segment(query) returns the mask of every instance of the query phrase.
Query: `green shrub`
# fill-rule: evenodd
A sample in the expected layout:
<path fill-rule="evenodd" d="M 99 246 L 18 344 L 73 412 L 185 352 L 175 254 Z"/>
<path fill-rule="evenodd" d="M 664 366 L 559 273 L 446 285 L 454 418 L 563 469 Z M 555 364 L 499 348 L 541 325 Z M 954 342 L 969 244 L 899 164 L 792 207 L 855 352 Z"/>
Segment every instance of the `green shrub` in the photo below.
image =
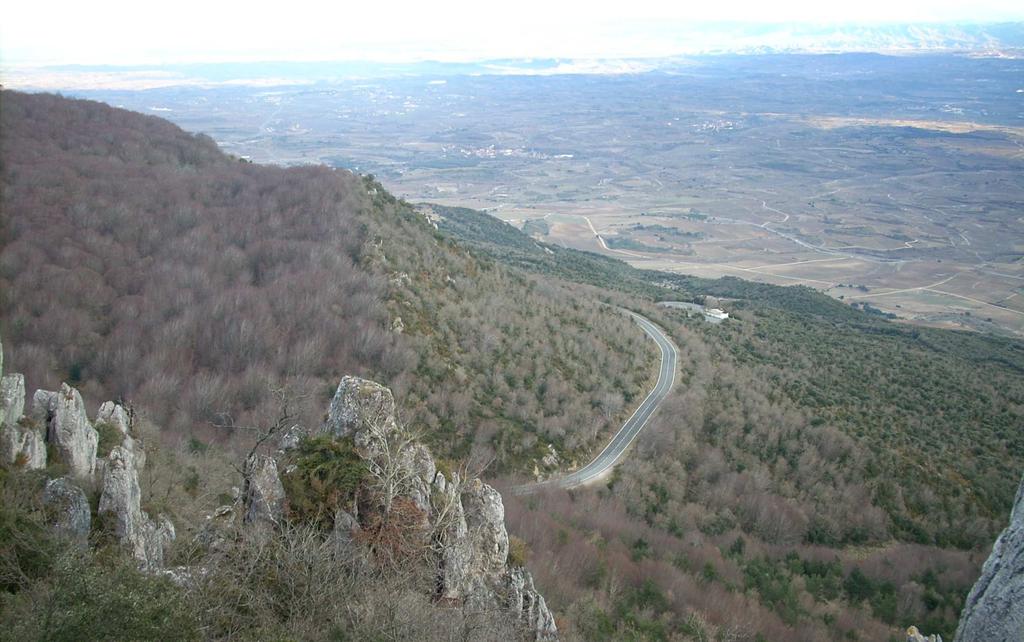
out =
<path fill-rule="evenodd" d="M 190 640 L 199 639 L 197 624 L 192 612 L 187 608 L 183 591 L 166 578 L 142 573 L 135 566 L 134 562 L 113 551 L 94 556 L 70 553 L 59 556 L 53 564 L 51 573 L 28 588 L 5 600 L 0 618 L 12 624 L 7 633 L 13 639 L 42 639 L 59 641 L 88 640 Z"/>
<path fill-rule="evenodd" d="M 527 543 L 519 537 L 512 535 L 509 539 L 509 548 L 507 558 L 507 564 L 511 567 L 524 567 L 528 561 L 529 555 L 529 549 Z"/>
<path fill-rule="evenodd" d="M 718 579 L 718 572 L 712 561 L 706 561 L 701 572 L 701 579 L 706 582 L 712 582 Z"/>
<path fill-rule="evenodd" d="M 204 454 L 209 448 L 208 444 L 193 436 L 189 438 L 188 445 L 188 449 L 190 453 L 198 455 Z"/>
<path fill-rule="evenodd" d="M 448 458 L 440 457 L 435 459 L 436 471 L 443 474 L 446 480 L 450 481 L 453 479 L 453 475 L 458 469 L 454 461 Z"/>
<path fill-rule="evenodd" d="M 802 613 L 795 588 L 792 583 L 792 579 L 789 573 L 779 564 L 766 557 L 750 560 L 744 567 L 745 588 L 756 590 L 761 602 L 770 607 L 788 624 L 793 624 Z"/>
<path fill-rule="evenodd" d="M 633 543 L 631 547 L 631 559 L 636 562 L 643 560 L 643 559 L 651 556 L 650 544 L 642 538 L 637 538 Z"/>
<path fill-rule="evenodd" d="M 350 506 L 354 499 L 357 491 L 368 473 L 366 465 L 355 451 L 351 439 L 335 439 L 327 434 L 302 440 L 285 469 L 290 471 L 281 477 L 288 500 L 288 516 L 294 522 L 319 524 L 328 527 L 332 526 L 335 513 L 338 509 Z"/>
<path fill-rule="evenodd" d="M 107 457 L 113 449 L 123 444 L 124 436 L 118 427 L 112 424 L 105 422 L 97 422 L 94 427 L 98 434 L 97 457 Z"/>
<path fill-rule="evenodd" d="M 0 591 L 16 591 L 27 583 L 48 573 L 51 565 L 54 551 L 54 544 L 46 528 L 37 517 L 17 508 L 4 505 L 0 507 Z"/>
<path fill-rule="evenodd" d="M 46 479 L 39 471 L 15 472 L 0 468 L 0 590 L 14 592 L 49 573 L 56 550 L 56 543 L 46 527 L 42 507 L 39 501 L 40 492 Z"/>

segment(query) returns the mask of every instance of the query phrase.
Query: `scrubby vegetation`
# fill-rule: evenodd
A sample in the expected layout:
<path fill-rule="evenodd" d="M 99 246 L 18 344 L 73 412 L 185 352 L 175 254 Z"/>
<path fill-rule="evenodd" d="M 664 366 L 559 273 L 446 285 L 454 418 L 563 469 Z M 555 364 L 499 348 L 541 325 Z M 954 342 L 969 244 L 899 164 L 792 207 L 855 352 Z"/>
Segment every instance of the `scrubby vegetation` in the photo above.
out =
<path fill-rule="evenodd" d="M 1002 423 L 1019 420 L 1022 379 L 1007 368 L 982 381 L 967 364 L 986 354 L 978 348 L 959 354 L 909 342 L 900 335 L 877 344 L 850 329 L 759 306 L 748 310 L 733 301 L 734 320 L 718 327 L 659 310 L 646 310 L 673 332 L 682 352 L 684 381 L 598 499 L 533 499 L 511 511 L 511 528 L 526 539 L 537 560 L 538 579 L 555 605 L 570 612 L 587 640 L 598 635 L 586 622 L 607 621 L 607 639 L 626 636 L 657 640 L 688 632 L 697 620 L 716 635 L 763 636 L 767 639 L 885 639 L 906 624 L 926 622 L 928 631 L 951 636 L 963 601 L 988 546 L 1005 523 L 1017 471 L 1023 466 Z M 678 600 L 653 611 L 662 629 L 643 624 L 653 610 L 635 605 L 620 592 L 641 589 L 641 579 Z M 758 339 L 759 334 L 788 319 L 804 341 Z M 765 345 L 789 366 L 777 367 L 751 360 L 752 347 Z M 996 451 L 1004 467 L 987 465 L 990 448 Z M 876 380 L 866 376 L 872 359 L 876 359 Z M 919 425 L 933 441 L 914 439 Z M 743 610 L 751 615 L 743 622 L 730 615 Z M 955 337 L 966 345 L 987 339 Z M 560 559 L 557 574 L 544 571 Z M 814 389 L 821 397 L 793 392 Z M 882 368 L 884 358 L 901 362 Z"/>
<path fill-rule="evenodd" d="M 116 548 L 105 547 L 94 554 L 56 535 L 48 528 L 46 510 L 40 499 L 46 476 L 61 474 L 60 470 L 17 472 L 0 466 L 0 622 L 0 640 L 83 640 L 158 639 L 183 640 L 198 639 L 199 631 L 182 592 L 167 578 L 144 574 Z"/>
<path fill-rule="evenodd" d="M 815 434 L 838 430 L 852 439 L 855 450 L 870 454 L 855 471 L 870 492 L 872 503 L 888 515 L 891 527 L 886 533 L 905 541 L 968 549 L 987 545 L 998 530 L 1011 506 L 1017 486 L 1016 474 L 1024 464 L 1024 437 L 1018 429 L 1024 412 L 1024 345 L 1003 339 L 895 326 L 836 327 L 825 323 L 809 323 L 791 312 L 767 312 L 752 306 L 741 322 L 714 333 L 714 338 L 753 379 L 772 382 L 771 393 L 800 412 L 804 432 Z M 818 524 L 815 541 L 827 544 L 873 540 L 870 529 L 847 533 L 832 532 Z M 814 467 L 814 461 L 799 462 L 799 455 L 780 451 L 775 458 L 786 457 L 795 472 Z"/>
<path fill-rule="evenodd" d="M 893 536 L 905 541 L 970 549 L 990 542 L 1008 513 L 1024 461 L 1024 436 L 1017 429 L 1024 415 L 1024 343 L 1007 338 L 902 325 L 872 316 L 805 287 L 780 287 L 728 278 L 715 280 L 636 270 L 619 261 L 558 247 L 542 247 L 512 227 L 471 210 L 431 206 L 443 215 L 441 228 L 485 255 L 542 273 L 593 283 L 611 283 L 621 290 L 647 292 L 657 299 L 693 300 L 708 295 L 726 298 L 734 320 L 714 327 L 663 309 L 643 307 L 644 313 L 671 329 L 687 358 L 683 371 L 689 378 L 678 392 L 685 400 L 674 415 L 674 429 L 694 443 L 690 457 L 707 460 L 710 446 L 722 452 L 722 467 L 740 473 L 762 465 L 770 475 L 797 487 L 816 488 L 818 506 L 850 505 L 849 515 L 833 514 L 797 528 L 796 539 L 830 545 L 874 543 Z M 820 491 L 856 480 L 862 485 L 846 501 Z M 678 466 L 680 453 L 672 452 L 672 460 Z M 876 510 L 860 511 L 865 502 Z"/>
<path fill-rule="evenodd" d="M 420 358 L 413 374 L 393 380 L 395 395 L 423 401 L 418 404 L 405 403 L 436 450 L 463 459 L 470 455 L 470 435 L 476 433 L 474 461 L 495 461 L 497 470 L 527 471 L 554 446 L 564 459 L 584 458 L 600 436 L 618 426 L 653 373 L 653 346 L 629 319 L 601 304 L 599 292 L 513 270 L 490 259 L 474 257 L 459 246 L 438 236 L 438 243 L 409 246 L 424 220 L 404 204 L 379 196 L 383 210 L 394 215 L 372 220 L 368 229 L 378 243 L 369 259 L 390 275 L 388 306 L 395 318 L 400 317 Z"/>
<path fill-rule="evenodd" d="M 335 510 L 366 481 L 366 462 L 353 459 L 350 442 L 321 437 L 307 440 L 294 453 L 296 470 L 287 479 L 289 511 L 285 522 L 274 533 L 209 514 L 241 480 L 230 464 L 230 454 L 198 449 L 183 441 L 179 447 L 158 446 L 152 439 L 142 480 L 148 506 L 164 509 L 174 518 L 178 533 L 167 572 L 139 572 L 137 562 L 95 523 L 88 547 L 55 535 L 40 494 L 46 479 L 62 472 L 58 469 L 30 472 L 0 467 L 0 623 L 0 640 L 357 640 L 462 639 L 503 641 L 525 639 L 522 622 L 506 609 L 480 606 L 438 605 L 434 599 L 436 568 L 422 563 L 423 555 L 381 560 L 332 535 L 333 521 L 318 518 Z M 414 543 L 413 530 L 397 529 L 405 544 Z M 202 490 L 192 482 L 198 466 L 204 471 Z M 97 493 L 86 484 L 95 512 Z"/>
<path fill-rule="evenodd" d="M 1004 525 L 1024 463 L 1024 437 L 1016 430 L 1024 414 L 1024 345 L 1011 339 L 899 325 L 800 287 L 784 288 L 729 279 L 711 280 L 635 270 L 594 255 L 539 245 L 506 225 L 470 211 L 435 207 L 444 217 L 440 226 L 484 255 L 542 273 L 672 300 L 701 300 L 706 294 L 724 298 L 733 319 L 717 326 L 667 310 L 631 303 L 672 332 L 682 353 L 683 381 L 598 498 L 509 498 L 511 523 L 533 552 L 540 583 L 585 639 L 733 636 L 772 639 L 885 639 L 910 622 L 949 637 L 986 549 Z M 655 589 L 672 600 L 632 600 L 637 591 L 649 595 Z M 752 614 L 742 622 L 733 614 L 742 611 Z"/>
<path fill-rule="evenodd" d="M 282 480 L 288 499 L 289 516 L 292 521 L 299 523 L 333 526 L 334 516 L 338 510 L 351 510 L 357 489 L 366 477 L 366 469 L 355 452 L 351 439 L 337 440 L 327 436 L 319 436 L 302 440 L 291 457 Z"/>

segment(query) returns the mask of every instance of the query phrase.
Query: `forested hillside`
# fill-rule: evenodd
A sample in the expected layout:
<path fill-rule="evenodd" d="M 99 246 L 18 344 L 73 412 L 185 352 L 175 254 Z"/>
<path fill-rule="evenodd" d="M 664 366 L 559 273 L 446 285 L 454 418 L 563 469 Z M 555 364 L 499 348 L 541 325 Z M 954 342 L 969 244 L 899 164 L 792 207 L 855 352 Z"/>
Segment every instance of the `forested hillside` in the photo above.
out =
<path fill-rule="evenodd" d="M 342 374 L 371 377 L 393 388 L 401 424 L 433 449 L 439 470 L 470 469 L 516 481 L 580 464 L 631 411 L 654 376 L 654 348 L 639 329 L 605 302 L 637 309 L 666 329 L 681 350 L 676 389 L 611 478 L 597 488 L 505 499 L 512 538 L 508 562 L 531 567 L 566 639 L 885 640 L 910 623 L 948 636 L 993 537 L 1005 523 L 1024 461 L 1024 346 L 1019 341 L 901 325 L 800 287 L 790 288 L 641 271 L 609 258 L 540 244 L 498 220 L 470 210 L 432 207 L 429 219 L 371 178 L 319 167 L 260 167 L 226 156 L 209 140 L 159 120 L 85 101 L 3 92 L 0 97 L 1 218 L 0 320 L 9 371 L 25 372 L 27 390 L 78 386 L 92 409 L 103 399 L 129 400 L 164 449 L 153 448 L 144 468 L 146 510 L 168 514 L 184 533 L 197 533 L 208 511 L 231 500 L 231 461 L 254 440 L 247 427 L 278 422 L 286 401 L 290 422 L 316 428 Z M 656 300 L 699 300 L 714 295 L 733 316 L 719 326 L 653 305 Z M 310 469 L 332 471 L 345 457 L 310 452 Z M 319 481 L 311 484 L 321 500 L 332 495 Z M 246 631 L 263 625 L 242 613 Z M 302 620 L 293 612 L 276 622 Z"/>
<path fill-rule="evenodd" d="M 907 326 L 850 307 L 807 288 L 770 286 L 731 279 L 712 280 L 637 270 L 602 257 L 538 243 L 494 218 L 468 210 L 433 206 L 443 230 L 480 253 L 533 271 L 668 299 L 695 300 L 714 294 L 733 317 L 719 326 L 645 303 L 637 308 L 671 332 L 681 352 L 681 383 L 615 476 L 597 496 L 554 493 L 525 501 L 511 499 L 512 525 L 542 559 L 538 580 L 558 607 L 568 611 L 585 639 L 664 639 L 676 633 L 695 637 L 759 632 L 769 639 L 884 639 L 910 623 L 951 637 L 963 598 L 979 569 L 982 554 L 1005 524 L 1024 462 L 1024 344 L 998 337 Z"/>
<path fill-rule="evenodd" d="M 233 427 L 254 425 L 277 413 L 275 390 L 283 389 L 302 424 L 314 426 L 341 373 L 364 374 L 391 385 L 405 404 L 403 412 L 444 455 L 529 471 L 552 445 L 563 459 L 589 451 L 596 436 L 623 415 L 649 374 L 652 352 L 639 329 L 589 296 L 475 258 L 437 235 L 429 223 L 370 179 L 322 167 L 284 168 L 257 166 L 223 155 L 208 137 L 188 134 L 167 122 L 91 102 L 7 92 L 2 93 L 3 222 L 0 258 L 0 321 L 10 349 L 9 364 L 25 373 L 28 389 L 76 384 L 90 402 L 108 398 L 130 400 L 168 433 L 207 442 L 229 438 Z"/>

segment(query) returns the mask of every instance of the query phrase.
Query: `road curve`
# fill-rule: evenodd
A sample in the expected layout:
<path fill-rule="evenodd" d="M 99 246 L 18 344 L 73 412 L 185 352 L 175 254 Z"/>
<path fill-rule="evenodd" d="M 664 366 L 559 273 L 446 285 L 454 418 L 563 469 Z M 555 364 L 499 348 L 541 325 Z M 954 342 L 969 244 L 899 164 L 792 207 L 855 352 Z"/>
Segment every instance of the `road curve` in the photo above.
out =
<path fill-rule="evenodd" d="M 511 492 L 516 495 L 526 495 L 548 488 L 558 488 L 569 489 L 581 486 L 599 479 L 607 473 L 611 471 L 669 393 L 675 382 L 678 356 L 678 350 L 667 335 L 654 323 L 642 316 L 624 309 L 657 344 L 661 353 L 661 364 L 657 382 L 648 395 L 595 459 L 585 466 L 563 477 L 514 487 Z"/>

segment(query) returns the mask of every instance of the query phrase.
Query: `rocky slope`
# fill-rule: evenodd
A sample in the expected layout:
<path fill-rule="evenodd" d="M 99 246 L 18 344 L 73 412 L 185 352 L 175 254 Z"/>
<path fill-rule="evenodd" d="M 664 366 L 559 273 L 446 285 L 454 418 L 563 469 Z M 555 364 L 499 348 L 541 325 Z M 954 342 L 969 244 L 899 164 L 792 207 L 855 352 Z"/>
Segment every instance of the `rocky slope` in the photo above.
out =
<path fill-rule="evenodd" d="M 971 590 L 963 607 L 953 642 L 1016 642 L 1024 639 L 1024 479 L 1022 479 L 1016 497 L 1009 524 L 996 541 L 978 579 Z M 907 642 L 943 642 L 940 635 L 925 636 L 920 633 L 916 626 L 911 626 L 907 631 Z"/>
<path fill-rule="evenodd" d="M 334 517 L 334 539 L 359 549 L 360 554 L 398 556 L 409 551 L 425 552 L 426 561 L 436 569 L 436 600 L 440 603 L 510 611 L 523 622 L 535 640 L 557 640 L 556 624 L 543 596 L 536 590 L 531 573 L 509 557 L 509 536 L 506 529 L 501 495 L 492 487 L 478 479 L 465 479 L 457 472 L 442 473 L 427 447 L 396 420 L 394 394 L 387 388 L 369 380 L 347 376 L 342 379 L 330 405 L 325 423 L 315 434 L 297 435 L 295 429 L 284 434 L 275 457 L 253 453 L 247 461 L 245 487 L 239 505 L 231 509 L 243 523 L 275 526 L 287 520 L 288 506 L 281 475 L 289 475 L 296 466 L 289 463 L 289 454 L 303 438 L 322 436 L 335 440 L 351 439 L 358 456 L 369 472 L 362 490 L 363 500 L 338 509 Z M 406 531 L 397 545 L 387 536 L 389 523 L 400 523 Z"/>
<path fill-rule="evenodd" d="M 433 601 L 445 607 L 469 606 L 478 612 L 501 611 L 511 615 L 533 640 L 557 640 L 555 620 L 521 560 L 510 559 L 502 496 L 489 485 L 456 472 L 442 473 L 430 451 L 397 421 L 393 392 L 374 382 L 353 377 L 343 377 L 322 426 L 314 432 L 294 426 L 278 436 L 279 448 L 268 455 L 253 449 L 242 468 L 244 484 L 235 504 L 215 511 L 196 541 L 207 548 L 237 542 L 238 529 L 268 536 L 297 522 L 283 480 L 297 473 L 295 453 L 306 439 L 352 443 L 357 459 L 341 464 L 355 468 L 354 477 L 361 480 L 356 500 L 337 507 L 327 537 L 361 559 L 391 564 L 410 559 L 415 566 L 425 564 L 435 576 Z M 129 410 L 107 401 L 90 422 L 80 392 L 65 384 L 60 391 L 36 391 L 29 416 L 24 415 L 23 381 L 18 374 L 3 377 L 5 395 L 0 400 L 0 455 L 6 468 L 67 472 L 48 481 L 41 495 L 51 529 L 81 547 L 93 539 L 114 538 L 146 572 L 162 570 L 169 545 L 175 538 L 175 526 L 163 514 L 152 519 L 141 507 L 139 472 L 144 455 Z M 180 567 L 164 572 L 184 587 L 211 571 L 208 567 Z M 99 488 L 98 507 L 93 520 L 87 493 Z M 341 489 L 326 488 L 326 496 L 339 496 Z"/>
<path fill-rule="evenodd" d="M 980 640 L 991 642 L 1006 642 L 1024 640 L 1024 480 L 1022 480 L 1011 515 L 1009 524 L 996 541 L 989 557 L 983 567 L 981 575 L 969 594 L 963 610 L 954 642 L 969 642 Z"/>
<path fill-rule="evenodd" d="M 112 401 L 100 405 L 95 422 L 89 420 L 80 392 L 64 383 L 59 391 L 38 390 L 33 394 L 30 414 L 25 415 L 24 379 L 21 374 L 7 374 L 0 380 L 0 460 L 7 468 L 29 470 L 51 469 L 66 471 L 66 475 L 49 479 L 42 495 L 52 529 L 76 542 L 85 543 L 92 533 L 112 537 L 129 551 L 142 569 L 153 570 L 162 567 L 165 551 L 176 536 L 173 525 L 164 515 L 153 519 L 142 509 L 138 473 L 145 459 L 144 450 L 133 429 L 129 411 Z M 86 491 L 94 488 L 100 488 L 97 516 L 99 523 L 94 525 Z M 106 453 L 99 453 L 100 435 L 97 426 L 104 431 Z"/>

